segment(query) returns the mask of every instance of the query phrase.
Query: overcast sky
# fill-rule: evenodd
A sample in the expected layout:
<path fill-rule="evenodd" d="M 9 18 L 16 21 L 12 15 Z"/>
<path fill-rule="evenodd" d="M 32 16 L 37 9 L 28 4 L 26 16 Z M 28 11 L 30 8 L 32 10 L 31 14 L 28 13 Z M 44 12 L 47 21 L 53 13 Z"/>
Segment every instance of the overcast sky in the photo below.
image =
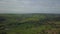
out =
<path fill-rule="evenodd" d="M 60 0 L 0 0 L 0 13 L 60 13 Z"/>

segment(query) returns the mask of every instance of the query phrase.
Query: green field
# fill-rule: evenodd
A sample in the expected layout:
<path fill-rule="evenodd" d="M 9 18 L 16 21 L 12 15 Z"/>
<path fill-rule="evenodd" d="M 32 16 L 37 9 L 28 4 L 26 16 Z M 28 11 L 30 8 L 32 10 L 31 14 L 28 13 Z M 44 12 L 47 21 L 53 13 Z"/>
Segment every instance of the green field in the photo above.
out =
<path fill-rule="evenodd" d="M 47 30 L 55 30 L 55 31 L 58 31 L 58 33 L 57 34 L 60 34 L 59 32 L 60 32 L 60 14 L 0 14 L 0 34 L 50 34 L 46 32 Z M 59 30 L 59 31 L 58 30 Z"/>

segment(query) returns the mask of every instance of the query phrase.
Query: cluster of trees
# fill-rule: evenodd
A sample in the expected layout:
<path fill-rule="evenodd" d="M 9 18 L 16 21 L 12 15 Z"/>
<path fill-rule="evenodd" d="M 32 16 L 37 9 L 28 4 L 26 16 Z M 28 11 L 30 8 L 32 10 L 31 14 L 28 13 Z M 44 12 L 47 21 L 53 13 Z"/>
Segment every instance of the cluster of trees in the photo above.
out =
<path fill-rule="evenodd" d="M 2 17 L 0 17 L 0 34 L 6 34 L 8 33 L 4 31 L 6 26 L 2 23 L 6 20 L 6 19 Z"/>

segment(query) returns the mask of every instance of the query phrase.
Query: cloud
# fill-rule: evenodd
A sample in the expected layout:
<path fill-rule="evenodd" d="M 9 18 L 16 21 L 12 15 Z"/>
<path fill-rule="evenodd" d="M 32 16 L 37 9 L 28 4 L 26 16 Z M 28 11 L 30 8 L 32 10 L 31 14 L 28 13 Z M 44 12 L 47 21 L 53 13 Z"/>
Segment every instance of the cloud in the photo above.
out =
<path fill-rule="evenodd" d="M 0 0 L 0 13 L 37 13 L 35 12 L 40 13 L 53 13 L 51 12 L 56 13 L 60 13 L 60 3 L 59 5 L 60 1 L 60 0 Z"/>

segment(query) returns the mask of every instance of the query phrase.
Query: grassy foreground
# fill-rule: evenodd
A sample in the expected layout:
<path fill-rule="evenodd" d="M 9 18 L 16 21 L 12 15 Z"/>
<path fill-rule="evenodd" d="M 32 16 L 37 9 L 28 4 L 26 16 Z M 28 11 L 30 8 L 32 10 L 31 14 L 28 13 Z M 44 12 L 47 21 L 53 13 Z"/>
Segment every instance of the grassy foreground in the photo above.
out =
<path fill-rule="evenodd" d="M 0 14 L 0 34 L 51 34 L 53 30 L 54 33 L 56 33 L 56 31 L 58 31 L 57 34 L 60 34 L 60 14 Z"/>

